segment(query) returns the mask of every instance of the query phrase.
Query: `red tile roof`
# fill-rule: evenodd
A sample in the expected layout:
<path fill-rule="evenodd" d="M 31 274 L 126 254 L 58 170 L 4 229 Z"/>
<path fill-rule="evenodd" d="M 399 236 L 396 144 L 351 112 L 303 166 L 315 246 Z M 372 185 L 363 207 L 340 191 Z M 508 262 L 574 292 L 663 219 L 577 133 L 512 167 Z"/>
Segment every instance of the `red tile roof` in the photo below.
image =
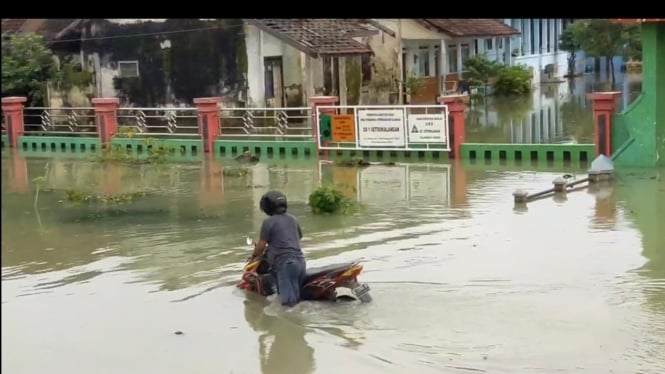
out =
<path fill-rule="evenodd" d="M 447 34 L 453 37 L 492 37 L 517 35 L 521 33 L 512 27 L 496 19 L 416 19 L 417 22 L 426 27 L 435 29 L 440 32 Z"/>
<path fill-rule="evenodd" d="M 20 31 L 20 30 L 27 20 L 28 19 L 2 19 L 1 24 L 1 31 L 3 34 L 6 33 L 14 33 Z"/>
<path fill-rule="evenodd" d="M 354 19 L 244 19 L 248 23 L 253 25 L 303 52 L 315 57 L 323 55 L 354 55 L 371 53 L 371 48 L 353 39 L 355 37 L 372 35 L 378 33 L 376 29 L 360 20 Z"/>
<path fill-rule="evenodd" d="M 615 19 L 616 22 L 621 23 L 650 23 L 661 22 L 665 22 L 665 18 L 656 18 L 652 19 Z"/>

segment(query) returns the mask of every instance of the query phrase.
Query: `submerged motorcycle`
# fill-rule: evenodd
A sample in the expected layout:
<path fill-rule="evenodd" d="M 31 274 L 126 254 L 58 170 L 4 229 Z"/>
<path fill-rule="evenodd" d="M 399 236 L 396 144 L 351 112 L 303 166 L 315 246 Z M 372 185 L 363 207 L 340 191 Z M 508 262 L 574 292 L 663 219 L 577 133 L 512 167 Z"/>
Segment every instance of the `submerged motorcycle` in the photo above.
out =
<path fill-rule="evenodd" d="M 364 267 L 357 261 L 352 262 L 335 264 L 322 267 L 312 268 L 307 268 L 301 294 L 303 300 L 336 301 L 351 300 L 355 299 L 366 303 L 371 301 L 370 288 L 367 284 L 358 282 L 357 278 Z M 246 264 L 240 281 L 235 287 L 257 293 L 266 297 L 275 293 L 276 287 L 276 281 L 270 270 L 265 254 L 258 258 L 250 258 Z M 338 295 L 338 288 L 348 288 L 352 296 L 346 294 Z M 247 245 L 251 246 L 254 244 L 251 238 L 247 238 Z"/>

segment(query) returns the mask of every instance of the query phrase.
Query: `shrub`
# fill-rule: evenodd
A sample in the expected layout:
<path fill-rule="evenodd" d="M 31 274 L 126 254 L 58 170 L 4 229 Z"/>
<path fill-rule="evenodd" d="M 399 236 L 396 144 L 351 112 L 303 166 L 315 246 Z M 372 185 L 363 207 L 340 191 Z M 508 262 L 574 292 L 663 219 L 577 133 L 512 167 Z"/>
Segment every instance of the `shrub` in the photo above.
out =
<path fill-rule="evenodd" d="M 309 195 L 309 204 L 314 214 L 344 214 L 350 212 L 356 204 L 355 202 L 345 195 L 340 186 L 325 184 L 327 185 L 322 185 Z"/>
<path fill-rule="evenodd" d="M 504 67 L 500 69 L 497 75 L 497 80 L 494 86 L 494 91 L 495 95 L 503 95 L 507 96 L 516 95 L 524 95 L 528 94 L 532 91 L 531 76 L 531 72 L 524 66 L 518 65 L 514 66 Z"/>

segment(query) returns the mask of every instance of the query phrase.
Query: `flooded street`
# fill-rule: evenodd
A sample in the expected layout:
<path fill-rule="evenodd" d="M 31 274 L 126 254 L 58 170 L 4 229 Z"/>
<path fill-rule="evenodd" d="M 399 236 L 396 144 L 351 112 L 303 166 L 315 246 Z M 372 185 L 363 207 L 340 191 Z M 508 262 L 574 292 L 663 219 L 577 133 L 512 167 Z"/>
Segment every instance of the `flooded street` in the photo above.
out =
<path fill-rule="evenodd" d="M 570 193 L 565 201 L 551 198 L 530 203 L 527 211 L 514 210 L 512 192 L 519 187 L 534 192 L 551 187 L 552 179 L 565 173 L 583 173 L 573 168 L 544 169 L 478 164 L 399 164 L 393 167 L 341 168 L 319 161 L 263 160 L 245 177 L 223 177 L 219 163 L 131 167 L 60 159 L 24 159 L 8 154 L 2 162 L 2 369 L 10 373 L 340 373 L 425 373 L 514 372 L 665 373 L 665 170 L 621 171 L 613 187 Z M 303 245 L 310 267 L 360 258 L 365 268 L 360 278 L 371 285 L 374 300 L 371 304 L 304 302 L 290 310 L 234 288 L 249 252 L 243 237 L 257 235 L 263 217 L 257 201 L 268 188 L 282 189 L 290 199 L 290 211 L 299 219 L 305 235 Z M 329 217 L 312 215 L 305 200 L 321 181 L 347 184 L 364 206 L 353 216 Z M 65 201 L 65 188 L 92 196 L 144 192 L 149 195 L 123 204 L 85 205 Z M 43 176 L 38 197 L 34 178 Z"/>

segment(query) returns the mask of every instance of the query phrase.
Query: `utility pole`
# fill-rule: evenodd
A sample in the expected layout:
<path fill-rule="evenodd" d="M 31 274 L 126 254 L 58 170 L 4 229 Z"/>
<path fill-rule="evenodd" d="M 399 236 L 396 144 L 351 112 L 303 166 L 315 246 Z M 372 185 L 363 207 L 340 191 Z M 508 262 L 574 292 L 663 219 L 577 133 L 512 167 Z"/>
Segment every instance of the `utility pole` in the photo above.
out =
<path fill-rule="evenodd" d="M 404 101 L 403 93 L 404 89 L 403 74 L 404 69 L 403 67 L 404 61 L 403 62 L 402 30 L 402 23 L 401 18 L 397 20 L 397 46 L 398 52 L 397 50 L 398 57 L 397 55 L 398 65 L 398 95 L 399 105 L 403 105 Z"/>

